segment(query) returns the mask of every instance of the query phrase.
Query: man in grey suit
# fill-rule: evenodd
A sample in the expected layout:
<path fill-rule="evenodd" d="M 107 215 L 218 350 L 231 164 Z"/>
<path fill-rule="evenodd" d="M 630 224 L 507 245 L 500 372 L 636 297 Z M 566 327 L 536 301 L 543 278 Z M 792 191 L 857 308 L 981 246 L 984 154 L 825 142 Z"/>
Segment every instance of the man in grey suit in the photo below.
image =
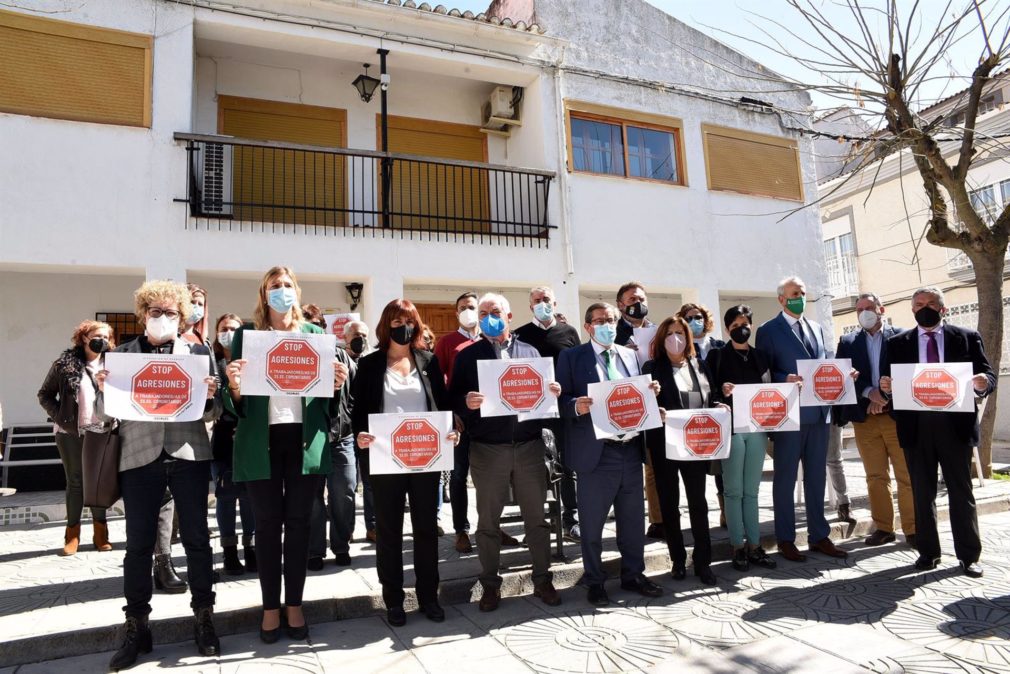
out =
<path fill-rule="evenodd" d="M 607 515 L 613 505 L 617 526 L 617 543 L 621 556 L 621 588 L 650 597 L 659 597 L 663 589 L 644 576 L 644 517 L 642 465 L 644 461 L 644 434 L 637 432 L 605 440 L 596 439 L 589 412 L 594 400 L 587 395 L 588 384 L 640 375 L 640 371 L 634 351 L 614 345 L 618 318 L 617 308 L 605 303 L 595 303 L 585 313 L 585 329 L 591 338 L 590 342 L 562 351 L 558 363 L 557 378 L 562 390 L 559 400 L 560 413 L 565 422 L 568 441 L 566 462 L 577 474 L 577 499 L 581 523 L 581 548 L 589 602 L 596 606 L 606 606 L 610 602 L 604 587 L 606 575 L 602 565 L 602 534 Z M 658 394 L 659 382 L 652 382 L 651 389 Z"/>

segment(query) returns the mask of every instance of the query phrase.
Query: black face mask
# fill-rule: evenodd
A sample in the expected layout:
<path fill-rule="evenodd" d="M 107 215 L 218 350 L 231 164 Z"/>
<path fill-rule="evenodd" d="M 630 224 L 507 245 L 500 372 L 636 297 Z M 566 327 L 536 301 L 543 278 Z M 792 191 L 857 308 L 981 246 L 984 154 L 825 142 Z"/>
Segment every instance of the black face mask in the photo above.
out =
<path fill-rule="evenodd" d="M 924 328 L 930 328 L 935 326 L 941 321 L 941 314 L 936 310 L 928 306 L 925 306 L 915 312 L 914 316 L 918 325 Z"/>
<path fill-rule="evenodd" d="M 402 345 L 406 345 L 410 344 L 413 338 L 414 330 L 414 326 L 405 324 L 391 329 L 390 334 L 391 339 L 398 344 Z"/>
<path fill-rule="evenodd" d="M 634 319 L 644 319 L 648 314 L 648 306 L 643 302 L 637 302 L 626 307 L 624 312 L 627 317 Z"/>
<path fill-rule="evenodd" d="M 99 355 L 109 350 L 109 342 L 103 338 L 94 338 L 88 341 L 88 346 L 91 351 Z"/>
<path fill-rule="evenodd" d="M 738 344 L 745 344 L 748 342 L 751 335 L 751 328 L 747 325 L 742 325 L 735 328 L 730 331 L 730 336 L 733 341 Z"/>
<path fill-rule="evenodd" d="M 363 352 L 365 344 L 364 340 L 360 335 L 351 339 L 349 343 L 349 348 L 352 353 L 360 355 Z"/>

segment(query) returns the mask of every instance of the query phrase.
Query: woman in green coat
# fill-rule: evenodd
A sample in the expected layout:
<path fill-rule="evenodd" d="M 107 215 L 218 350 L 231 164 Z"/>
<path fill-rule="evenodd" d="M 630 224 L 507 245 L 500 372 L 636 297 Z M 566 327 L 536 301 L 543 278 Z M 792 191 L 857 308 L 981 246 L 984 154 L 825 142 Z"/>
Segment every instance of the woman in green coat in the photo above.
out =
<path fill-rule="evenodd" d="M 268 271 L 261 282 L 253 325 L 245 325 L 236 332 L 232 344 L 232 359 L 227 368 L 229 395 L 225 396 L 228 406 L 238 418 L 233 458 L 234 481 L 246 483 L 255 516 L 258 570 L 264 608 L 260 636 L 265 643 L 273 643 L 279 638 L 281 621 L 282 550 L 287 632 L 292 639 L 304 639 L 309 634 L 301 606 L 305 580 L 313 499 L 330 467 L 327 434 L 339 402 L 338 393 L 348 373 L 346 366 L 339 362 L 335 363 L 333 398 L 241 395 L 242 371 L 249 361 L 241 356 L 244 333 L 251 330 L 321 333 L 319 328 L 302 320 L 300 289 L 293 271 L 286 267 L 274 267 Z"/>

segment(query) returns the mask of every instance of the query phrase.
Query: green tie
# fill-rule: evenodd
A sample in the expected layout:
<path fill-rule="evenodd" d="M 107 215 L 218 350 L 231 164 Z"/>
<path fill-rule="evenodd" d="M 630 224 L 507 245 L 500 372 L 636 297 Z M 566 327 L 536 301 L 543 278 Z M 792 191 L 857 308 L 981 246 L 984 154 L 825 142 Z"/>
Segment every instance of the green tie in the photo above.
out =
<path fill-rule="evenodd" d="M 604 350 L 602 353 L 606 367 L 607 379 L 612 380 L 620 379 L 621 376 L 612 357 L 611 350 Z"/>

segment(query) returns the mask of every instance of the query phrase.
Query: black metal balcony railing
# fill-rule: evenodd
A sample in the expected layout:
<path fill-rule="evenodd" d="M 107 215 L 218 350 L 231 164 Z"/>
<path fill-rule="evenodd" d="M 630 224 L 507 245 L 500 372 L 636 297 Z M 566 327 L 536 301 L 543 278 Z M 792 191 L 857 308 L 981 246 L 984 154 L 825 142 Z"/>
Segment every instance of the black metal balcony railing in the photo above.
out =
<path fill-rule="evenodd" d="M 190 204 L 187 226 L 230 231 L 261 231 L 381 237 L 504 244 L 525 247 L 549 246 L 548 199 L 554 172 L 399 154 L 260 141 L 223 136 L 176 133 L 175 140 L 185 142 L 188 160 L 187 198 L 175 200 Z"/>

